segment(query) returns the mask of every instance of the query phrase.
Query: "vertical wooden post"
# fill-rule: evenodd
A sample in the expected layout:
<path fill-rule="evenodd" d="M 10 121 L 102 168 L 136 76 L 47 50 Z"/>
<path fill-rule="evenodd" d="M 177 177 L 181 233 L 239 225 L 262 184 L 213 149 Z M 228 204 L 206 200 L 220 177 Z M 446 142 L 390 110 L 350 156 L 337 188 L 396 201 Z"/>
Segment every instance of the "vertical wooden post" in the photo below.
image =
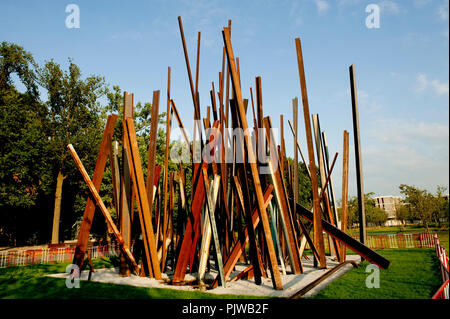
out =
<path fill-rule="evenodd" d="M 307 143 L 312 186 L 313 200 L 313 214 L 314 218 L 313 222 L 314 228 L 314 242 L 319 254 L 319 262 L 321 268 L 326 268 L 326 264 L 325 251 L 321 219 L 321 215 L 318 191 L 318 187 L 315 162 L 312 136 L 310 118 L 305 76 L 300 38 L 295 39 L 300 81 L 302 96 Z"/>
<path fill-rule="evenodd" d="M 120 182 L 120 200 L 119 205 L 120 217 L 119 228 L 126 244 L 130 246 L 130 221 L 132 213 L 130 207 L 132 195 L 129 165 L 129 161 L 126 143 L 125 142 L 125 135 L 124 133 L 122 146 L 122 178 Z M 127 118 L 132 118 L 133 114 L 133 93 L 124 92 L 123 113 L 123 121 Z M 120 272 L 121 276 L 125 276 L 129 275 L 129 270 L 126 269 L 126 264 L 123 256 L 120 254 Z"/>
<path fill-rule="evenodd" d="M 349 156 L 349 133 L 345 129 L 343 139 L 343 166 L 342 189 L 342 193 L 341 216 L 341 230 L 345 233 L 347 228 L 348 208 L 348 178 Z M 341 262 L 344 262 L 346 258 L 346 248 L 345 243 L 341 242 Z"/>
<path fill-rule="evenodd" d="M 298 202 L 298 191 L 299 193 L 298 184 L 298 153 L 296 145 L 297 144 L 298 136 L 298 99 L 297 97 L 292 100 L 293 110 L 294 135 L 294 183 L 293 187 L 294 195 L 293 215 L 295 219 L 296 217 L 296 205 Z"/>
<path fill-rule="evenodd" d="M 335 222 L 335 225 L 338 226 L 339 217 L 337 213 L 337 210 L 334 190 L 332 177 L 330 174 L 329 187 L 329 193 L 331 197 L 331 201 L 333 205 L 333 214 Z M 325 131 L 322 132 L 324 150 L 325 156 L 325 166 L 327 174 L 329 174 L 330 170 L 329 154 L 327 140 Z"/>
<path fill-rule="evenodd" d="M 321 186 L 321 193 L 324 194 L 323 210 L 325 213 L 325 220 L 329 221 L 332 224 L 334 224 L 331 217 L 331 213 L 329 208 L 328 195 L 327 189 L 325 185 L 326 175 L 325 171 L 324 158 L 322 148 L 321 130 L 320 127 L 318 114 L 312 114 L 313 128 L 316 144 L 316 148 L 318 160 L 320 176 Z M 331 256 L 337 256 L 333 246 L 329 244 Z M 332 239 L 331 236 L 328 236 L 328 243 L 330 243 Z M 319 204 L 321 201 L 319 199 Z"/>
<path fill-rule="evenodd" d="M 159 262 L 156 249 L 156 242 L 152 225 L 150 207 L 144 180 L 141 162 L 137 142 L 133 119 L 128 117 L 124 122 L 124 131 L 128 148 L 127 154 L 129 155 L 132 180 L 133 180 L 133 186 L 137 201 L 145 250 L 146 254 L 148 270 L 153 272 L 155 279 L 161 280 L 161 274 Z"/>
<path fill-rule="evenodd" d="M 357 97 L 356 81 L 355 76 L 355 68 L 353 64 L 349 67 L 350 81 L 351 90 L 352 112 L 353 118 L 354 138 L 355 152 L 356 170 L 357 182 L 358 204 L 359 219 L 360 235 L 360 242 L 365 244 L 366 240 L 366 226 L 365 203 L 363 181 L 362 160 L 361 153 L 360 136 L 359 117 Z"/>
<path fill-rule="evenodd" d="M 168 174 L 169 168 L 168 164 L 169 154 L 170 139 L 171 121 L 171 117 L 172 111 L 171 113 L 170 94 L 170 72 L 172 68 L 168 67 L 168 75 L 167 98 L 167 102 L 166 125 L 166 142 L 165 155 L 164 170 L 163 187 L 164 187 L 163 191 L 164 195 L 163 204 L 164 217 L 163 228 L 163 241 L 161 263 L 161 270 L 164 272 L 166 256 L 165 242 L 166 238 L 167 216 L 168 215 L 167 206 L 167 201 L 168 197 L 167 193 L 168 181 Z"/>

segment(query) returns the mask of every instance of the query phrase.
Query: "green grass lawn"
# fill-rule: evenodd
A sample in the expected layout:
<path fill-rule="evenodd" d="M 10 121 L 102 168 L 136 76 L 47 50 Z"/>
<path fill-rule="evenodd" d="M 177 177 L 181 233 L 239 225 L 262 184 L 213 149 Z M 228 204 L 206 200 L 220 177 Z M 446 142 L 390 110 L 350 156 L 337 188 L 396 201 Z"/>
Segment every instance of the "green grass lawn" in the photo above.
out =
<path fill-rule="evenodd" d="M 312 298 L 317 299 L 430 299 L 441 285 L 438 260 L 433 249 L 425 249 L 390 249 L 378 250 L 376 251 L 391 261 L 390 267 L 386 270 L 380 269 L 380 288 L 367 288 L 365 284 L 367 276 L 370 274 L 365 272 L 366 266 L 370 264 L 366 261 L 359 265 L 358 269 L 353 269 L 349 272 L 332 283 Z"/>
<path fill-rule="evenodd" d="M 199 292 L 190 292 L 171 289 L 153 288 L 135 287 L 131 286 L 82 281 L 80 281 L 80 288 L 67 288 L 65 284 L 65 279 L 44 277 L 47 274 L 64 273 L 68 263 L 55 264 L 38 265 L 0 269 L 0 299 L 17 299 L 21 298 L 32 299 L 38 298 L 61 299 L 79 298 L 92 299 L 141 299 L 145 298 L 158 299 L 209 299 L 252 298 L 260 298 L 251 296 L 223 295 L 214 294 Z M 92 260 L 96 269 L 114 267 L 109 259 L 105 258 Z"/>

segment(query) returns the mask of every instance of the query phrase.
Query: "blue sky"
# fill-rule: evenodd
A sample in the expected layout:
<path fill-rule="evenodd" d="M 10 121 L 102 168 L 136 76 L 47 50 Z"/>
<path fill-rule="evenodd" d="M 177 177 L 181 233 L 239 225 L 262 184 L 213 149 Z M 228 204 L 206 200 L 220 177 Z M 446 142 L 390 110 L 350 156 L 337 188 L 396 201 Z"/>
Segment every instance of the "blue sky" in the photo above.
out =
<path fill-rule="evenodd" d="M 153 90 L 160 90 L 164 97 L 167 87 L 167 67 L 172 66 L 171 94 L 187 127 L 192 127 L 193 108 L 178 26 L 177 17 L 182 16 L 191 66 L 194 73 L 197 32 L 202 31 L 199 86 L 202 115 L 206 115 L 212 80 L 218 88 L 218 73 L 221 69 L 223 41 L 220 30 L 232 19 L 232 41 L 235 54 L 240 60 L 243 96 L 249 99 L 249 88 L 255 86 L 255 76 L 262 76 L 263 104 L 265 115 L 271 115 L 273 127 L 279 127 L 279 115 L 283 114 L 288 155 L 292 155 L 293 141 L 287 122 L 292 116 L 292 98 L 301 97 L 296 59 L 294 38 L 301 37 L 311 113 L 319 114 L 322 129 L 326 132 L 331 155 L 338 151 L 342 156 L 342 136 L 344 128 L 350 132 L 350 195 L 356 195 L 355 167 L 348 67 L 355 63 L 359 102 L 365 191 L 381 195 L 399 195 L 398 184 L 405 183 L 434 191 L 437 185 L 449 186 L 449 32 L 449 0 L 365 1 L 361 0 L 233 1 L 204 0 L 194 1 L 19 1 L 1 0 L 0 5 L 0 40 L 17 43 L 33 54 L 38 63 L 53 59 L 66 67 L 68 56 L 81 67 L 85 77 L 94 74 L 103 75 L 110 85 L 118 85 L 124 90 L 135 93 L 135 101 L 151 101 Z M 72 2 L 80 7 L 80 29 L 68 29 L 65 25 L 67 14 L 64 9 Z M 371 3 L 380 5 L 380 29 L 366 28 L 366 6 Z M 339 155 L 333 178 L 336 194 L 340 199 L 342 159 Z M 299 131 L 302 148 L 306 151 L 302 107 L 299 111 Z M 165 101 L 159 109 L 165 111 Z"/>

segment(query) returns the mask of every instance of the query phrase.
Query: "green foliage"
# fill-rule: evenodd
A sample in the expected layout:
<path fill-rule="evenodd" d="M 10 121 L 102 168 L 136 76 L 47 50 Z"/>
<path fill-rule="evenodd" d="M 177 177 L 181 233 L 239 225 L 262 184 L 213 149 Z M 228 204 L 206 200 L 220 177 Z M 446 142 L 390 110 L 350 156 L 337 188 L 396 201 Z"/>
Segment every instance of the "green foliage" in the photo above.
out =
<path fill-rule="evenodd" d="M 386 222 L 388 217 L 385 211 L 375 206 L 375 201 L 373 198 L 374 192 L 370 192 L 365 195 L 365 207 L 366 221 L 367 225 L 373 225 L 382 226 Z M 359 223 L 358 202 L 358 196 L 353 196 L 348 203 L 348 224 L 349 228 Z M 339 217 L 341 213 L 339 209 L 338 210 Z"/>
<path fill-rule="evenodd" d="M 31 54 L 23 49 L 23 48 L 15 44 L 3 41 L 0 45 L 0 90 L 5 90 L 13 86 L 11 75 L 13 74 L 17 75 L 26 88 L 28 93 L 34 98 L 37 99 L 38 93 L 36 82 L 36 75 L 35 70 L 37 66 Z"/>
<path fill-rule="evenodd" d="M 312 208 L 312 190 L 311 181 L 309 177 L 307 169 L 306 164 L 300 161 L 298 165 L 298 175 L 299 181 L 298 186 L 298 195 L 299 203 L 307 208 Z M 293 191 L 293 185 L 289 185 L 289 176 L 288 171 L 286 166 L 285 171 L 285 180 L 287 183 L 287 187 L 291 189 L 291 194 Z M 288 163 L 293 167 L 294 160 L 291 158 L 286 158 Z"/>
<path fill-rule="evenodd" d="M 442 186 L 438 186 L 435 196 L 426 190 L 423 190 L 416 187 L 404 184 L 399 185 L 400 191 L 405 197 L 404 202 L 409 212 L 409 218 L 412 219 L 420 220 L 423 226 L 427 229 L 430 222 L 435 221 L 440 225 L 442 218 L 448 222 L 448 201 L 443 197 L 446 188 Z"/>

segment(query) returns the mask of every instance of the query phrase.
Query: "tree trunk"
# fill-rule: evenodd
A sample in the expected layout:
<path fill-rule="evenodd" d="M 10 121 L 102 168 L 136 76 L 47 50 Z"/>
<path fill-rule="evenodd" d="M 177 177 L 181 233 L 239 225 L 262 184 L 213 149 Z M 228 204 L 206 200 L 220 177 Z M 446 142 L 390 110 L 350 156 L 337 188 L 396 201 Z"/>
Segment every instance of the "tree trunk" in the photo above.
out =
<path fill-rule="evenodd" d="M 52 235 L 51 244 L 55 244 L 59 243 L 59 230 L 60 216 L 61 206 L 62 192 L 62 188 L 63 182 L 65 178 L 60 170 L 58 173 L 57 180 L 56 190 L 55 195 L 54 214 L 53 223 Z"/>

